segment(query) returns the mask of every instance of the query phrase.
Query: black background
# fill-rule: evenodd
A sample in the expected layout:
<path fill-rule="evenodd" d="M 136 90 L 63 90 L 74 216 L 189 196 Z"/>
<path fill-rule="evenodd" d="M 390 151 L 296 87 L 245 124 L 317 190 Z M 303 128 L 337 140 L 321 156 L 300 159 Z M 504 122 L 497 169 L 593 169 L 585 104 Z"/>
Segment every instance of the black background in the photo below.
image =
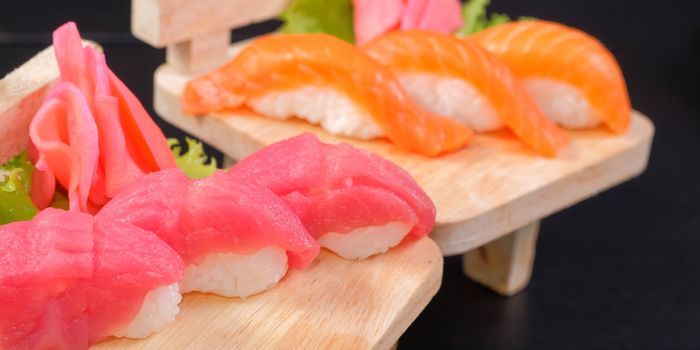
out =
<path fill-rule="evenodd" d="M 463 277 L 458 257 L 447 258 L 442 290 L 401 339 L 400 348 L 503 349 L 700 349 L 700 205 L 700 121 L 698 81 L 700 68 L 700 8 L 697 1 L 588 0 L 584 1 L 538 0 L 493 0 L 492 10 L 517 16 L 526 15 L 563 22 L 582 29 L 600 38 L 616 55 L 626 76 L 633 105 L 652 118 L 657 128 L 648 171 L 638 178 L 543 220 L 534 272 L 530 286 L 523 292 L 511 298 L 502 298 Z M 104 47 L 109 65 L 150 109 L 151 104 L 152 73 L 164 59 L 164 52 L 144 45 L 129 34 L 129 1 L 4 1 L 0 5 L 0 75 L 4 75 L 50 43 L 50 32 L 66 20 L 75 20 L 85 37 L 100 42 Z M 236 31 L 234 36 L 239 39 L 256 32 L 274 29 L 274 23 Z M 182 135 L 179 131 L 159 120 L 167 135 Z"/>

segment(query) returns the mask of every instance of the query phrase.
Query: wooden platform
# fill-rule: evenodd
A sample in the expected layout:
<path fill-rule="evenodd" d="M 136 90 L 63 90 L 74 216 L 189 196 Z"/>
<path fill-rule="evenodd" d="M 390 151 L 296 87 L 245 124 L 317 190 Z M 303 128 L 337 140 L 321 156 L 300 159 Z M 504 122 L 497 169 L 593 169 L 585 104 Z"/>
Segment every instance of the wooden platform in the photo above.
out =
<path fill-rule="evenodd" d="M 429 195 L 437 205 L 437 224 L 431 236 L 445 255 L 461 254 L 476 248 L 642 173 L 647 164 L 654 129 L 650 119 L 635 111 L 631 128 L 625 136 L 614 135 L 602 127 L 595 130 L 571 132 L 572 142 L 556 159 L 544 158 L 530 151 L 506 131 L 478 135 L 473 145 L 456 153 L 436 158 L 429 158 L 402 151 L 386 141 L 363 141 L 331 135 L 318 127 L 300 120 L 279 120 L 263 117 L 247 111 L 202 117 L 184 116 L 181 111 L 180 97 L 185 84 L 191 77 L 164 65 L 156 71 L 154 103 L 157 113 L 169 122 L 209 143 L 231 158 L 238 160 L 267 145 L 306 132 L 313 132 L 326 142 L 346 142 L 378 153 L 406 169 Z"/>
<path fill-rule="evenodd" d="M 245 299 L 229 298 L 194 293 L 186 295 L 181 305 L 181 314 L 175 322 L 163 331 L 143 340 L 115 339 L 94 346 L 92 350 L 123 349 L 326 349 L 389 349 L 435 295 L 441 283 L 443 259 L 438 248 L 430 239 L 425 238 L 419 241 L 405 244 L 384 254 L 362 261 L 348 261 L 324 250 L 308 270 L 293 271 L 272 290 Z"/>

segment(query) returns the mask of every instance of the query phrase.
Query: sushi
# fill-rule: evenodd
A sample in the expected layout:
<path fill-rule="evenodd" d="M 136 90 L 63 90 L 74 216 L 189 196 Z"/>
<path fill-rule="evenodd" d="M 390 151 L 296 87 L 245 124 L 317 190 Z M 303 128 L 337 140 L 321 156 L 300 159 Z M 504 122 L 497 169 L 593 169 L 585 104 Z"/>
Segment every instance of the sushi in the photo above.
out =
<path fill-rule="evenodd" d="M 307 133 L 271 145 L 253 154 L 230 168 L 228 175 L 238 182 L 256 183 L 269 189 L 281 197 L 296 213 L 314 238 L 324 247 L 347 259 L 362 259 L 384 252 L 403 241 L 415 239 L 428 235 L 435 221 L 436 209 L 431 200 L 407 172 L 377 155 L 343 143 L 335 145 L 322 143 L 312 134 Z"/>
<path fill-rule="evenodd" d="M 146 175 L 136 186 L 129 187 L 104 206 L 97 215 L 97 219 L 131 224 L 154 233 L 178 253 L 186 265 L 179 289 L 184 293 L 195 291 L 231 297 L 244 297 L 258 293 L 273 287 L 286 273 L 288 268 L 304 268 L 314 260 L 319 250 L 317 243 L 311 238 L 295 213 L 277 196 L 265 188 L 233 181 L 220 171 L 209 177 L 197 180 L 188 179 L 179 169 L 170 169 Z"/>
<path fill-rule="evenodd" d="M 550 118 L 562 126 L 569 128 L 591 128 L 603 123 L 616 133 L 623 133 L 629 128 L 631 117 L 631 106 L 623 75 L 620 68 L 613 55 L 595 38 L 581 31 L 561 24 L 539 20 L 528 20 L 515 22 L 493 27 L 477 33 L 467 40 L 473 40 L 503 60 L 524 83 L 526 87 L 542 111 Z"/>
<path fill-rule="evenodd" d="M 91 46 L 83 46 L 77 27 L 73 22 L 68 22 L 53 32 L 54 50 L 61 79 L 51 87 L 45 100 L 33 118 L 29 127 L 30 145 L 30 157 L 36 168 L 33 177 L 31 192 L 33 201 L 40 209 L 49 205 L 59 184 L 67 192 L 71 210 L 94 213 L 112 197 L 147 173 L 175 167 L 175 162 L 164 135 L 137 99 L 108 67 L 104 55 Z"/>
<path fill-rule="evenodd" d="M 186 87 L 181 100 L 185 114 L 198 115 L 215 112 L 229 111 L 244 105 L 263 115 L 281 119 L 297 117 L 319 125 L 331 133 L 363 139 L 370 139 L 385 136 L 400 148 L 430 156 L 435 156 L 457 150 L 467 145 L 473 135 L 468 127 L 446 118 L 422 110 L 408 96 L 390 71 L 367 56 L 356 47 L 335 37 L 323 34 L 298 34 L 294 35 L 268 35 L 255 40 L 243 49 L 232 61 L 212 72 L 189 82 Z"/>
<path fill-rule="evenodd" d="M 568 136 L 551 121 L 541 113 L 521 83 L 510 71 L 506 64 L 471 41 L 458 39 L 451 35 L 422 31 L 394 31 L 373 40 L 361 47 L 368 55 L 392 69 L 405 89 L 420 106 L 436 114 L 447 116 L 468 126 L 476 132 L 485 132 L 506 127 L 534 151 L 546 156 L 554 156 L 568 143 Z"/>
<path fill-rule="evenodd" d="M 0 226 L 0 302 L 2 309 L 0 316 L 0 349 L 87 349 L 90 345 L 110 336 L 141 338 L 161 329 L 175 318 L 179 311 L 178 305 L 181 299 L 177 283 L 183 274 L 183 262 L 173 250 L 151 233 L 130 225 L 107 221 L 97 222 L 92 216 L 82 213 L 46 208 L 30 221 L 22 221 Z"/>

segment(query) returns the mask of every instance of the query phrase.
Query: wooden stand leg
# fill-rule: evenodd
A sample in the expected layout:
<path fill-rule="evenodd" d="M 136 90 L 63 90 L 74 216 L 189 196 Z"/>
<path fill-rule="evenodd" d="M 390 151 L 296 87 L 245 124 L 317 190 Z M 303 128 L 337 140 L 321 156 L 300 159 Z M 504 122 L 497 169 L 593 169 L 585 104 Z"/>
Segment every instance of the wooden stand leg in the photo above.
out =
<path fill-rule="evenodd" d="M 536 221 L 507 235 L 478 248 L 463 254 L 463 270 L 466 276 L 504 296 L 512 296 L 525 288 L 530 279 L 534 260 L 536 244 L 540 222 Z"/>
<path fill-rule="evenodd" d="M 208 33 L 177 44 L 168 45 L 166 52 L 166 61 L 177 70 L 184 73 L 195 73 L 205 71 L 213 68 L 225 62 L 227 58 L 227 51 L 230 45 L 231 39 L 230 31 L 219 31 L 221 32 Z"/>

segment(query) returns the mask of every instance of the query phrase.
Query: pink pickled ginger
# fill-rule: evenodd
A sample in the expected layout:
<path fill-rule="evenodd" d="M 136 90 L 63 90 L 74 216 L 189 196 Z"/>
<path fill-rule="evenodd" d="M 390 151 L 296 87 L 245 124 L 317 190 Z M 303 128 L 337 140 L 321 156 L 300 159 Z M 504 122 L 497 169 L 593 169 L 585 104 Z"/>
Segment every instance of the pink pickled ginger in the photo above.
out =
<path fill-rule="evenodd" d="M 60 80 L 52 89 L 30 125 L 31 155 L 36 166 L 31 195 L 38 208 L 46 207 L 52 199 L 56 181 L 68 192 L 71 211 L 94 212 L 124 188 L 151 172 L 176 166 L 165 137 L 137 99 L 107 66 L 104 55 L 89 46 L 83 46 L 80 35 L 75 24 L 69 21 L 54 32 L 54 49 L 60 72 Z"/>
<path fill-rule="evenodd" d="M 398 29 L 405 30 L 416 29 L 432 31 L 443 33 L 452 33 L 462 25 L 460 0 L 353 0 L 354 19 L 354 27 L 357 45 L 361 45 L 389 31 Z"/>

